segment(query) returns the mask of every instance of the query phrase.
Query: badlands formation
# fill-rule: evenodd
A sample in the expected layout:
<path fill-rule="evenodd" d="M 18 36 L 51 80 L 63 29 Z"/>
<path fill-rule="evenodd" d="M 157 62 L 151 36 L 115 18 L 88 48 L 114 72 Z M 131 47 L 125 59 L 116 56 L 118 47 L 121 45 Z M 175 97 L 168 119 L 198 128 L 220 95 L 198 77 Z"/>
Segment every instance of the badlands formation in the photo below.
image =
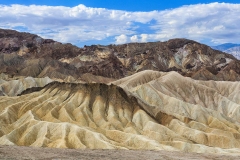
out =
<path fill-rule="evenodd" d="M 228 54 L 212 49 L 207 46 L 194 41 L 183 39 L 174 39 L 166 42 L 144 43 L 134 43 L 122 45 L 113 45 L 105 46 L 95 45 L 79 48 L 70 44 L 64 44 L 37 36 L 32 34 L 0 29 L 0 145 L 9 145 L 60 148 L 87 149 L 131 149 L 179 151 L 203 153 L 240 154 L 240 61 Z"/>
<path fill-rule="evenodd" d="M 54 82 L 50 83 L 44 87 L 39 87 L 36 89 L 28 89 L 19 96 L 4 96 L 0 97 L 0 117 L 1 121 L 0 140 L 0 145 L 8 145 L 31 146 L 41 147 L 91 149 L 136 149 L 157 150 L 180 151 L 207 153 L 223 153 L 240 154 L 240 123 L 239 125 L 240 101 L 239 97 L 240 91 L 240 82 L 208 81 L 201 81 L 182 76 L 175 72 L 162 72 L 146 70 L 125 78 L 107 84 L 97 83 L 75 83 Z"/>

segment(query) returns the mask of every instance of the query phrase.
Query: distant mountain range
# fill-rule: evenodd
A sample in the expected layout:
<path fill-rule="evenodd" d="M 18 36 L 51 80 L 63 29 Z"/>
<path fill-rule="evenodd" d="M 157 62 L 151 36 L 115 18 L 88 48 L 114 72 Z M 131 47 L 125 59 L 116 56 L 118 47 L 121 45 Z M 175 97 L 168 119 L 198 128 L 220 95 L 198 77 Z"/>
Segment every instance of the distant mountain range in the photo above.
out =
<path fill-rule="evenodd" d="M 0 29 L 0 72 L 6 75 L 13 80 L 22 77 L 26 77 L 41 78 L 48 77 L 53 80 L 58 80 L 70 82 L 82 81 L 87 82 L 108 82 L 128 76 L 144 70 L 152 70 L 166 72 L 175 71 L 184 76 L 191 77 L 195 79 L 201 80 L 240 81 L 240 62 L 231 55 L 225 53 L 217 50 L 214 50 L 210 47 L 188 39 L 172 39 L 165 42 L 134 43 L 119 45 L 113 45 L 103 46 L 97 45 L 85 46 L 82 48 L 69 44 L 63 44 L 50 39 L 44 39 L 35 34 L 16 32 L 18 31 Z"/>
<path fill-rule="evenodd" d="M 217 46 L 213 46 L 212 48 L 225 52 L 231 54 L 238 59 L 240 59 L 240 44 L 226 43 L 224 44 L 222 44 Z"/>

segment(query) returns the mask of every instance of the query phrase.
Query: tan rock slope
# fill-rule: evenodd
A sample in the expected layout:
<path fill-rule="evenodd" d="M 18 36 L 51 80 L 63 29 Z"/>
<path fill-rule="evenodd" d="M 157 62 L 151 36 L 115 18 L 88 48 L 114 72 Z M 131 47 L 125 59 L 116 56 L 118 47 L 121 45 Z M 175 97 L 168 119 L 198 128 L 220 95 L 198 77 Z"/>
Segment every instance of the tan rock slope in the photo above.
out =
<path fill-rule="evenodd" d="M 47 77 L 43 78 L 37 78 L 27 77 L 25 78 L 20 78 L 16 80 L 12 80 L 8 81 L 1 79 L 0 80 L 0 97 L 1 95 L 8 96 L 16 96 L 20 94 L 24 91 L 30 88 L 37 87 L 43 87 L 49 83 L 53 82 L 52 81 L 51 79 Z"/>
<path fill-rule="evenodd" d="M 211 153 L 223 153 L 240 154 L 240 120 L 239 116 L 240 110 L 240 82 L 229 82 L 199 81 L 184 77 L 175 72 L 171 72 L 167 73 L 147 70 L 119 80 L 108 85 L 97 83 L 76 84 L 55 82 L 50 83 L 41 89 L 31 91 L 31 89 L 19 96 L 11 97 L 4 96 L 0 97 L 0 145 L 36 146 L 40 147 L 71 148 L 110 149 L 136 149 L 177 150 L 190 152 Z"/>

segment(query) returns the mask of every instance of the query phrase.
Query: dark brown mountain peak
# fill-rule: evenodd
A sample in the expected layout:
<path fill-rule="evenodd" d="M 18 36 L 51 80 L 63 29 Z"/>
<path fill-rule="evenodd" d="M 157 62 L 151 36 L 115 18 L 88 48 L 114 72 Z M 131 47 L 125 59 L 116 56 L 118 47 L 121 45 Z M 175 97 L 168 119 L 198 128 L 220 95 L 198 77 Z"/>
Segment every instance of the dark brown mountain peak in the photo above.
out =
<path fill-rule="evenodd" d="M 165 42 L 131 43 L 119 45 L 110 45 L 106 46 L 98 45 L 84 46 L 83 48 L 79 48 L 71 44 L 63 44 L 50 39 L 44 39 L 36 35 L 28 33 L 21 33 L 16 31 L 0 29 L 0 73 L 11 74 L 11 76 L 28 76 L 39 77 L 48 76 L 53 78 L 64 79 L 68 77 L 67 79 L 79 79 L 82 74 L 89 73 L 93 75 L 116 79 L 131 75 L 137 72 L 145 70 L 151 70 L 168 72 L 169 71 L 176 71 L 182 75 L 197 78 L 198 77 L 205 78 L 205 80 L 211 79 L 220 80 L 240 80 L 239 66 L 240 62 L 232 56 L 223 52 L 215 50 L 208 46 L 192 40 L 178 38 L 169 40 Z M 207 75 L 211 72 L 211 76 L 201 76 L 197 74 Z M 226 78 L 223 73 L 230 72 L 231 70 L 231 75 L 226 74 Z M 41 58 L 41 64 L 39 63 Z"/>
<path fill-rule="evenodd" d="M 69 43 L 65 44 L 60 43 L 55 41 L 51 39 L 44 39 L 37 35 L 23 32 L 19 32 L 12 30 L 10 30 L 0 29 L 0 54 L 7 53 L 9 54 L 14 52 L 21 56 L 23 56 L 27 58 L 39 58 L 44 57 L 48 58 L 59 59 L 63 57 L 74 57 L 79 54 L 79 48 Z"/>

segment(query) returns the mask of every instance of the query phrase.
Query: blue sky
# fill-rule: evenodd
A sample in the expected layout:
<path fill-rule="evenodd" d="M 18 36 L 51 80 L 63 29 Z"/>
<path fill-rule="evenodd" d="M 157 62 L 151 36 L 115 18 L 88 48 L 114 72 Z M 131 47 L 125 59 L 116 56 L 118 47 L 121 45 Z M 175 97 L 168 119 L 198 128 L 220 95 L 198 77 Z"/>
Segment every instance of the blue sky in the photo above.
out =
<path fill-rule="evenodd" d="M 205 0 L 184 0 L 180 1 L 174 0 L 87 0 L 80 0 L 76 1 L 72 0 L 65 1 L 57 0 L 43 0 L 39 1 L 31 0 L 0 0 L 0 28 L 14 29 L 19 31 L 23 31 L 37 34 L 45 38 L 48 38 L 65 43 L 69 42 L 79 46 L 95 44 L 118 44 L 134 42 L 163 41 L 174 38 L 185 38 L 192 39 L 210 45 L 216 45 L 229 42 L 234 43 L 240 43 L 240 32 L 239 28 L 240 24 L 240 4 L 239 0 L 218 1 Z"/>
<path fill-rule="evenodd" d="M 215 0 L 163 0 L 37 0 L 0 0 L 0 4 L 8 5 L 15 4 L 29 5 L 34 4 L 38 5 L 61 6 L 67 6 L 72 7 L 76 6 L 80 4 L 84 4 L 85 6 L 92 7 L 102 8 L 113 9 L 131 11 L 144 11 L 161 10 L 174 8 L 186 5 L 204 3 L 209 3 L 216 2 L 223 3 L 221 2 L 230 3 L 240 3 L 240 1 L 238 0 L 217 1 Z"/>

